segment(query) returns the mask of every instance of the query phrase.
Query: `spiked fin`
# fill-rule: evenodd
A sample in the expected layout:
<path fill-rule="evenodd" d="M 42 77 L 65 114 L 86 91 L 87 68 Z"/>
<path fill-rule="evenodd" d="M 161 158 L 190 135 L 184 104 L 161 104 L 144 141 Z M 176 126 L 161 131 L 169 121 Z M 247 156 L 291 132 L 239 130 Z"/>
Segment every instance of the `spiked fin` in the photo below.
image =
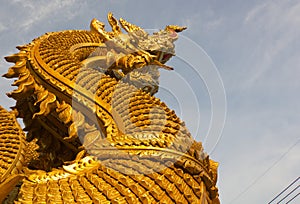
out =
<path fill-rule="evenodd" d="M 109 12 L 107 17 L 108 19 L 108 21 L 112 28 L 112 31 L 115 36 L 121 34 L 121 32 L 122 34 L 121 29 L 118 23 L 117 19 L 114 18 L 112 13 L 110 12 Z"/>
<path fill-rule="evenodd" d="M 38 102 L 35 104 L 40 103 L 40 110 L 39 112 L 34 114 L 33 117 L 34 119 L 37 116 L 43 115 L 45 116 L 49 114 L 53 109 L 56 105 L 56 96 L 52 93 L 47 90 L 43 89 L 37 91 Z"/>
<path fill-rule="evenodd" d="M 19 86 L 18 87 L 18 89 L 17 89 L 12 92 L 7 94 L 8 96 L 13 98 L 17 100 L 25 97 L 32 94 L 35 89 L 36 85 L 35 81 L 32 76 L 28 73 L 27 73 L 20 77 L 20 79 L 15 81 L 13 85 Z"/>
<path fill-rule="evenodd" d="M 173 25 L 169 25 L 167 26 L 166 26 L 165 30 L 169 30 L 174 31 L 178 33 L 178 32 L 182 32 L 184 30 L 188 28 L 184 26 Z"/>
<path fill-rule="evenodd" d="M 128 32 L 132 32 L 140 30 L 142 30 L 142 28 L 139 28 L 141 27 L 135 25 L 128 22 L 122 18 L 120 18 L 120 20 L 119 20 L 121 25 L 125 31 L 126 30 Z"/>
<path fill-rule="evenodd" d="M 109 33 L 106 32 L 104 28 L 104 24 L 96 19 L 93 19 L 90 24 L 90 27 L 91 31 L 96 33 L 100 35 L 105 41 L 110 40 L 111 40 L 111 35 L 110 37 Z"/>

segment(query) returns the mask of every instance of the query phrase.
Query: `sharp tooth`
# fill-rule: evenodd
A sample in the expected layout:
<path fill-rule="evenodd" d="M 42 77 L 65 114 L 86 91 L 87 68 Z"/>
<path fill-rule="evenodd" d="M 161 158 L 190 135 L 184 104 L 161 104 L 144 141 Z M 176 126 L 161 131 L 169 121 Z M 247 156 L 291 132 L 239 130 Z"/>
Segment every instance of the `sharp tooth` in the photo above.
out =
<path fill-rule="evenodd" d="M 158 55 L 159 57 L 158 56 L 158 61 L 160 61 L 161 62 L 163 58 L 163 52 L 160 51 Z"/>

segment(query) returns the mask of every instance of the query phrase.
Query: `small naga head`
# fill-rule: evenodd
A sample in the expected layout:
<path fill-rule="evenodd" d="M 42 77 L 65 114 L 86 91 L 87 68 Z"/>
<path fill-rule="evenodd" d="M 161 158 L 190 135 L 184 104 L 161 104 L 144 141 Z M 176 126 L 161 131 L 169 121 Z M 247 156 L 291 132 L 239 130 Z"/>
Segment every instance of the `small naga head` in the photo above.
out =
<path fill-rule="evenodd" d="M 105 31 L 103 23 L 95 19 L 92 20 L 91 25 L 91 31 L 99 34 L 102 38 L 107 51 L 106 56 L 106 73 L 119 80 L 123 79 L 128 83 L 132 84 L 141 89 L 152 94 L 156 93 L 158 89 L 158 79 L 159 75 L 158 68 L 163 68 L 169 70 L 174 69 L 164 64 L 175 54 L 175 49 L 174 42 L 179 38 L 177 33 L 187 29 L 184 27 L 173 25 L 166 26 L 166 28 L 150 35 L 145 30 L 122 19 L 116 20 L 110 12 L 108 15 L 108 21 L 113 31 L 109 32 Z M 121 27 L 126 31 L 128 33 L 122 33 Z"/>

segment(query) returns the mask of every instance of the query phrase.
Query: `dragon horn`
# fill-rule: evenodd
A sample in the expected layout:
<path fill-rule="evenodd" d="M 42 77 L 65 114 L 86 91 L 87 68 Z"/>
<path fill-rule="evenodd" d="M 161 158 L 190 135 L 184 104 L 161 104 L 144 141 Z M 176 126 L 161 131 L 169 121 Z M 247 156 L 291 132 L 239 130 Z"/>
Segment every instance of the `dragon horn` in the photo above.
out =
<path fill-rule="evenodd" d="M 184 27 L 176 25 L 169 25 L 167 26 L 166 26 L 165 30 L 170 31 L 174 31 L 178 33 L 178 32 L 182 32 L 184 30 L 188 28 L 184 26 Z"/>
<path fill-rule="evenodd" d="M 116 18 L 115 19 L 113 15 L 110 11 L 107 16 L 108 21 L 110 25 L 112 28 L 112 32 L 116 35 L 118 35 L 122 33 L 121 30 L 121 29 Z"/>
<path fill-rule="evenodd" d="M 119 19 L 121 25 L 125 31 L 126 30 L 128 32 L 132 32 L 140 30 L 141 30 L 143 29 L 138 26 L 132 24 L 121 18 L 120 17 L 120 21 Z"/>

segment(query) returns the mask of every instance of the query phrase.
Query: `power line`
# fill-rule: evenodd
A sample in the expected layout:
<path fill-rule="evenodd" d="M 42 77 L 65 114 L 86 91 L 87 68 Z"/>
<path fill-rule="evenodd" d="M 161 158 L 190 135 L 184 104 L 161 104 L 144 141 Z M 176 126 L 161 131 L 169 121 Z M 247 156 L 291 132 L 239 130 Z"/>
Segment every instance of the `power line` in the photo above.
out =
<path fill-rule="evenodd" d="M 300 195 L 300 193 L 297 194 L 292 198 L 288 201 L 287 202 L 286 204 L 290 203 L 290 202 L 296 198 L 296 197 Z"/>
<path fill-rule="evenodd" d="M 299 180 L 300 177 L 297 178 L 284 189 L 276 196 L 267 204 L 270 204 L 271 203 L 281 195 L 289 188 L 295 183 Z M 279 203 L 281 201 L 280 199 Z M 298 184 L 298 186 L 297 189 L 299 186 Z"/>
<path fill-rule="evenodd" d="M 300 142 L 300 139 L 298 139 L 294 144 L 289 147 L 287 151 L 280 156 L 270 167 L 265 170 L 262 174 L 252 181 L 252 183 L 248 186 L 233 199 L 229 202 L 232 203 L 245 193 L 254 185 L 265 175 L 274 167 L 275 167 L 276 164 L 280 162 L 279 161 L 283 159 L 294 147 L 295 146 Z"/>
<path fill-rule="evenodd" d="M 299 185 L 291 191 L 284 197 L 277 203 L 279 203 L 285 199 L 290 195 L 296 190 L 298 189 Z"/>

